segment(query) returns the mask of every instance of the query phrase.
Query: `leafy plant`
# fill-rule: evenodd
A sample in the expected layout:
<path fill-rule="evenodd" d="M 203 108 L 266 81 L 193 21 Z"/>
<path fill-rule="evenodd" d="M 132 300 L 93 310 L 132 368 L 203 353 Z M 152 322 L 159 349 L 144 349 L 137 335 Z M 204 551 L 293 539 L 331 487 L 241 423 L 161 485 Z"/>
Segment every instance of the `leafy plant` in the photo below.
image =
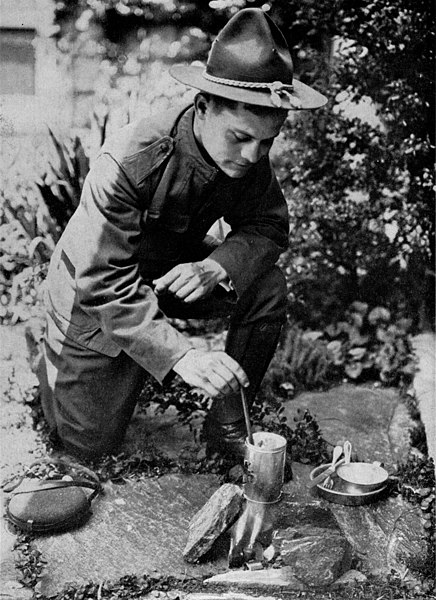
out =
<path fill-rule="evenodd" d="M 32 537 L 28 535 L 20 533 L 14 545 L 15 559 L 16 568 L 21 572 L 20 582 L 24 584 L 27 587 L 35 587 L 42 577 L 46 562 L 41 553 L 32 542 Z"/>
<path fill-rule="evenodd" d="M 78 204 L 83 181 L 89 169 L 89 160 L 80 139 L 76 137 L 70 141 L 62 142 L 51 129 L 45 145 L 41 144 L 40 150 L 43 157 L 39 163 L 28 164 L 23 160 L 11 164 L 6 176 L 6 184 L 2 191 L 2 204 L 0 210 L 0 241 L 2 248 L 0 259 L 0 322 L 12 323 L 29 318 L 40 301 L 38 291 L 47 271 L 48 263 L 56 243 L 71 216 Z M 38 170 L 43 173 L 37 176 Z"/>
<path fill-rule="evenodd" d="M 252 417 L 253 423 L 263 430 L 274 432 L 284 437 L 287 441 L 290 449 L 292 447 L 292 457 L 294 461 L 310 464 L 319 464 L 329 460 L 328 444 L 323 438 L 318 424 L 316 420 L 311 414 L 309 410 L 297 410 L 298 417 L 293 418 L 296 424 L 293 430 L 287 422 L 287 417 L 283 415 L 284 409 L 282 402 L 273 401 L 264 398 L 256 402 L 252 408 Z"/>
<path fill-rule="evenodd" d="M 273 16 L 278 15 L 287 31 L 303 79 L 324 91 L 330 100 L 325 109 L 290 120 L 276 163 L 288 201 L 291 219 L 290 251 L 284 259 L 290 290 L 290 312 L 304 328 L 321 328 L 337 319 L 339 313 L 357 297 L 372 305 L 382 304 L 397 314 L 407 312 L 417 326 L 424 327 L 434 322 L 434 209 L 432 188 L 434 184 L 434 78 L 433 74 L 434 10 L 429 3 L 410 4 L 410 0 L 342 2 L 278 2 L 271 2 Z"/>
<path fill-rule="evenodd" d="M 410 382 L 415 372 L 415 361 L 408 333 L 412 322 L 406 318 L 392 324 L 390 311 L 382 307 L 376 307 L 369 312 L 367 304 L 360 302 L 353 302 L 346 314 L 347 320 L 339 322 L 326 328 L 324 333 L 329 341 L 327 347 L 335 366 L 343 368 L 344 374 L 352 380 L 360 380 L 377 376 L 383 384 L 390 385 Z"/>
<path fill-rule="evenodd" d="M 61 141 L 49 127 L 49 134 L 55 153 L 54 159 L 48 162 L 46 172 L 35 182 L 56 226 L 58 237 L 59 237 L 79 203 L 83 182 L 89 170 L 89 159 L 86 154 L 81 141 L 78 136 L 74 137 L 70 145 Z"/>
<path fill-rule="evenodd" d="M 270 367 L 265 379 L 265 385 L 270 387 L 274 393 L 283 398 L 291 398 L 296 390 L 320 388 L 331 382 L 333 373 L 331 360 L 326 341 L 322 339 L 322 332 L 305 331 L 294 325 L 285 329 L 285 333 Z"/>
<path fill-rule="evenodd" d="M 193 433 L 196 440 L 199 441 L 199 433 L 198 424 L 203 419 L 211 404 L 211 400 L 191 390 L 181 379 L 177 377 L 161 387 L 152 377 L 148 377 L 140 396 L 139 403 L 140 408 L 145 411 L 152 409 L 158 414 L 162 414 L 171 407 L 175 407 L 179 419 L 182 424 L 187 425 Z"/>
<path fill-rule="evenodd" d="M 429 585 L 434 584 L 435 570 L 435 469 L 433 458 L 426 456 L 418 456 L 410 454 L 405 463 L 399 465 L 395 474 L 399 491 L 403 497 L 413 504 L 419 506 L 422 512 L 427 546 L 427 555 L 426 560 L 413 560 L 413 558 L 407 559 L 407 564 L 410 569 L 428 581 Z"/>

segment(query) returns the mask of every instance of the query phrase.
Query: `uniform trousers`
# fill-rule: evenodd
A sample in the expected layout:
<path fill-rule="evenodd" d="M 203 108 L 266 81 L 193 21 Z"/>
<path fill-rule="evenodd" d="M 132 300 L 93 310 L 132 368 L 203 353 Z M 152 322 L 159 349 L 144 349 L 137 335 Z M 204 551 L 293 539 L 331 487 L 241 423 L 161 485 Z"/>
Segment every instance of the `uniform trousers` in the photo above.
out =
<path fill-rule="evenodd" d="M 117 357 L 110 357 L 87 348 L 61 332 L 48 314 L 42 358 L 38 370 L 43 411 L 51 430 L 67 452 L 75 456 L 87 459 L 93 459 L 116 450 L 122 441 L 147 375 L 146 371 L 122 350 Z M 226 317 L 230 319 L 225 349 L 244 369 L 250 381 L 247 396 L 251 405 L 276 348 L 286 311 L 286 285 L 283 274 L 278 267 L 274 267 L 257 280 L 237 299 L 235 292 L 227 292 L 219 285 L 209 297 L 191 304 L 186 304 L 169 295 L 159 296 L 159 307 L 162 313 L 162 318 L 199 319 Z M 218 423 L 232 423 L 244 417 L 239 394 L 233 394 L 228 397 L 214 400 L 211 409 L 211 415 Z"/>

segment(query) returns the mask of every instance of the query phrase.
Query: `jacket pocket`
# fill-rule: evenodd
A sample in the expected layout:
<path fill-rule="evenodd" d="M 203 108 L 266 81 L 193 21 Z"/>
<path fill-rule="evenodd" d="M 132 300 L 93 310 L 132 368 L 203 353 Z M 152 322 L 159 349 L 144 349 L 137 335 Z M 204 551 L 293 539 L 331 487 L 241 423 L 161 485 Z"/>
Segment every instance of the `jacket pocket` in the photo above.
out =
<path fill-rule="evenodd" d="M 111 340 L 107 338 L 99 327 L 83 328 L 70 321 L 55 311 L 52 306 L 48 306 L 47 311 L 55 324 L 64 336 L 72 340 L 79 345 L 96 352 L 111 357 L 115 357 L 120 354 L 121 348 Z"/>

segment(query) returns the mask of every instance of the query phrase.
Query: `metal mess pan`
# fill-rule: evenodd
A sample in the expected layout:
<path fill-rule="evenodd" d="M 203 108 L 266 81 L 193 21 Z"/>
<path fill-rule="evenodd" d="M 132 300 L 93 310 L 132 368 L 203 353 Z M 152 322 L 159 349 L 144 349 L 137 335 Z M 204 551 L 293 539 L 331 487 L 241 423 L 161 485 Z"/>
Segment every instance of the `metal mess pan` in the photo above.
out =
<path fill-rule="evenodd" d="M 376 490 L 363 493 L 349 493 L 341 489 L 341 482 L 335 474 L 334 477 L 334 488 L 330 489 L 323 487 L 322 482 L 315 487 L 318 495 L 327 500 L 334 503 L 349 506 L 358 506 L 370 504 L 379 500 L 386 498 L 389 493 L 389 483 L 387 482 L 383 486 Z M 319 474 L 329 466 L 329 464 L 323 464 L 312 470 L 310 474 L 310 479 L 312 480 Z"/>

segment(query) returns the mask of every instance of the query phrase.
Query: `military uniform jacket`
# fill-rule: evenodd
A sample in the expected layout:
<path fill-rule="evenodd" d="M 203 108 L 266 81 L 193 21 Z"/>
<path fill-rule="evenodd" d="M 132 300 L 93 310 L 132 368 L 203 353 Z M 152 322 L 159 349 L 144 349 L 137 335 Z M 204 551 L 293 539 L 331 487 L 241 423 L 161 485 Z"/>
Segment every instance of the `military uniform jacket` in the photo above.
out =
<path fill-rule="evenodd" d="M 156 296 L 146 281 L 161 275 L 180 262 L 187 262 L 213 223 L 223 216 L 232 229 L 224 241 L 209 255 L 225 269 L 237 294 L 241 294 L 264 272 L 271 269 L 288 243 L 288 226 L 287 207 L 268 158 L 261 159 L 243 178 L 233 179 L 224 175 L 201 154 L 193 134 L 193 106 L 129 124 L 103 147 L 84 183 L 80 204 L 70 220 L 53 254 L 47 280 L 47 310 L 61 332 L 91 350 L 113 357 L 123 351 L 161 382 L 179 359 L 192 347 L 189 340 L 162 318 Z"/>

